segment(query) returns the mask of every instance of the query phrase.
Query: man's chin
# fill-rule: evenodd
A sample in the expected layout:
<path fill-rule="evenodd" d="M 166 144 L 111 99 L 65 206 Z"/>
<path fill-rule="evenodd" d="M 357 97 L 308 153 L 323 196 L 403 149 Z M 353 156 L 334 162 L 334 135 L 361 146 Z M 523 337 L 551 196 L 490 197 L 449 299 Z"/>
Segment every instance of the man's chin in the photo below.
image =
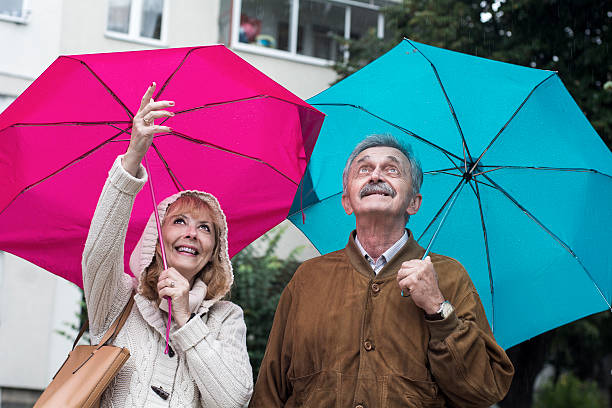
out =
<path fill-rule="evenodd" d="M 390 207 L 388 202 L 386 203 L 379 203 L 368 203 L 368 205 L 365 205 L 358 209 L 355 209 L 354 213 L 356 218 L 363 217 L 377 217 L 392 218 L 397 216 L 397 210 Z"/>

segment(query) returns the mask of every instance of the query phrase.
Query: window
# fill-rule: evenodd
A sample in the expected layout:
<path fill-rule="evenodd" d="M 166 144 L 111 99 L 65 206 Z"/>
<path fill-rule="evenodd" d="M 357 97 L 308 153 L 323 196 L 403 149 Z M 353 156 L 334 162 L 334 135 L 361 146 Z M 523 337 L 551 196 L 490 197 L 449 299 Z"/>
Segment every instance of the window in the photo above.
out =
<path fill-rule="evenodd" d="M 0 19 L 13 22 L 20 23 L 26 23 L 29 16 L 29 10 L 26 9 L 27 3 L 26 5 L 27 0 L 0 0 Z"/>
<path fill-rule="evenodd" d="M 165 21 L 164 17 L 166 4 L 167 2 L 163 0 L 109 0 L 108 6 L 107 27 L 107 35 L 116 38 L 130 40 L 135 40 L 139 42 L 159 44 L 160 41 L 164 41 L 165 35 Z"/>
<path fill-rule="evenodd" d="M 220 40 L 234 48 L 283 57 L 287 57 L 318 64 L 325 64 L 348 57 L 342 47 L 342 39 L 358 39 L 372 28 L 382 39 L 384 22 L 380 7 L 385 0 L 360 1 L 356 0 L 222 0 L 219 24 L 220 32 Z"/>

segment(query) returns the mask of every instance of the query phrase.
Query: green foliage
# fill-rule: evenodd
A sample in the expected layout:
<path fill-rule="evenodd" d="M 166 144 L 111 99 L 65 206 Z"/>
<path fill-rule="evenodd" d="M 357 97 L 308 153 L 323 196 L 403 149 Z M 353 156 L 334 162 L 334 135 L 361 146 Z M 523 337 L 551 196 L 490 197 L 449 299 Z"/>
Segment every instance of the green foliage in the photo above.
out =
<path fill-rule="evenodd" d="M 551 381 L 542 386 L 536 393 L 534 408 L 604 408 L 608 407 L 605 397 L 594 382 L 590 381 L 581 381 L 569 372 L 560 376 L 559 380 L 555 384 Z"/>
<path fill-rule="evenodd" d="M 81 298 L 79 302 L 79 311 L 74 314 L 76 321 L 71 322 L 63 321 L 62 324 L 64 328 L 62 329 L 56 329 L 55 332 L 61 336 L 73 342 L 78 334 L 82 326 L 87 319 L 87 308 L 85 300 L 84 295 L 83 289 L 79 289 L 81 293 Z M 80 340 L 79 344 L 89 344 L 89 330 L 86 330 Z"/>
<path fill-rule="evenodd" d="M 612 146 L 612 83 L 605 87 L 612 79 L 612 68 L 608 48 L 612 40 L 612 19 L 606 0 L 514 0 L 510 1 L 488 0 L 406 0 L 385 9 L 385 39 L 378 39 L 372 30 L 358 40 L 344 42 L 350 52 L 349 61 L 336 63 L 334 67 L 341 78 L 346 77 L 390 49 L 405 37 L 419 42 L 496 60 L 543 69 L 558 71 L 562 80 L 591 123 L 608 146 Z"/>
<path fill-rule="evenodd" d="M 247 327 L 247 347 L 252 367 L 256 378 L 265 350 L 274 315 L 281 293 L 300 263 L 296 258 L 301 248 L 294 249 L 287 259 L 280 259 L 274 254 L 285 229 L 280 229 L 265 235 L 261 240 L 266 247 L 263 253 L 252 245 L 247 247 L 233 257 L 232 261 L 235 277 L 235 282 L 231 295 L 231 300 L 242 307 Z"/>

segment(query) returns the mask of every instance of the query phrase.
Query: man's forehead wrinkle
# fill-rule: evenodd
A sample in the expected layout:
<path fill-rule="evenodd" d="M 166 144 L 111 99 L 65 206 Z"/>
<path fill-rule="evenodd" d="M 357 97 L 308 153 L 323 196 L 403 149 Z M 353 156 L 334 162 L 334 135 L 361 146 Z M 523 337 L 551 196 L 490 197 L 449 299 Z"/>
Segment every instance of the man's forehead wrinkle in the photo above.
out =
<path fill-rule="evenodd" d="M 370 159 L 370 156 L 368 155 L 366 155 L 360 158 L 355 162 L 360 163 L 369 159 Z"/>
<path fill-rule="evenodd" d="M 401 160 L 396 157 L 397 156 L 391 155 L 387 155 L 386 158 L 387 159 L 396 163 L 401 164 Z M 360 163 L 371 159 L 370 155 L 366 155 L 356 160 L 356 163 Z"/>

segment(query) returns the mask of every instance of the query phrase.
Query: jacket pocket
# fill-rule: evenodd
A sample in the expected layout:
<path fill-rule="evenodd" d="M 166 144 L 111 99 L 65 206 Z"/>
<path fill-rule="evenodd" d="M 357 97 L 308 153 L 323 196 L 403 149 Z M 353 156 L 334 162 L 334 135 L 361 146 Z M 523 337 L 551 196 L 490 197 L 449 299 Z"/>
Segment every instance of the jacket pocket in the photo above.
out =
<path fill-rule="evenodd" d="M 431 381 L 419 380 L 403 376 L 392 375 L 388 377 L 386 395 L 385 407 L 391 408 L 398 407 L 421 408 L 442 408 L 446 407 L 444 396 L 440 395 L 438 387 L 436 383 Z"/>
<path fill-rule="evenodd" d="M 338 382 L 337 377 L 337 373 L 325 371 L 320 371 L 313 374 L 289 379 L 292 385 L 293 389 L 292 395 L 287 402 L 286 407 L 319 407 L 323 408 L 328 407 L 335 407 L 337 394 L 338 390 L 337 386 Z"/>

